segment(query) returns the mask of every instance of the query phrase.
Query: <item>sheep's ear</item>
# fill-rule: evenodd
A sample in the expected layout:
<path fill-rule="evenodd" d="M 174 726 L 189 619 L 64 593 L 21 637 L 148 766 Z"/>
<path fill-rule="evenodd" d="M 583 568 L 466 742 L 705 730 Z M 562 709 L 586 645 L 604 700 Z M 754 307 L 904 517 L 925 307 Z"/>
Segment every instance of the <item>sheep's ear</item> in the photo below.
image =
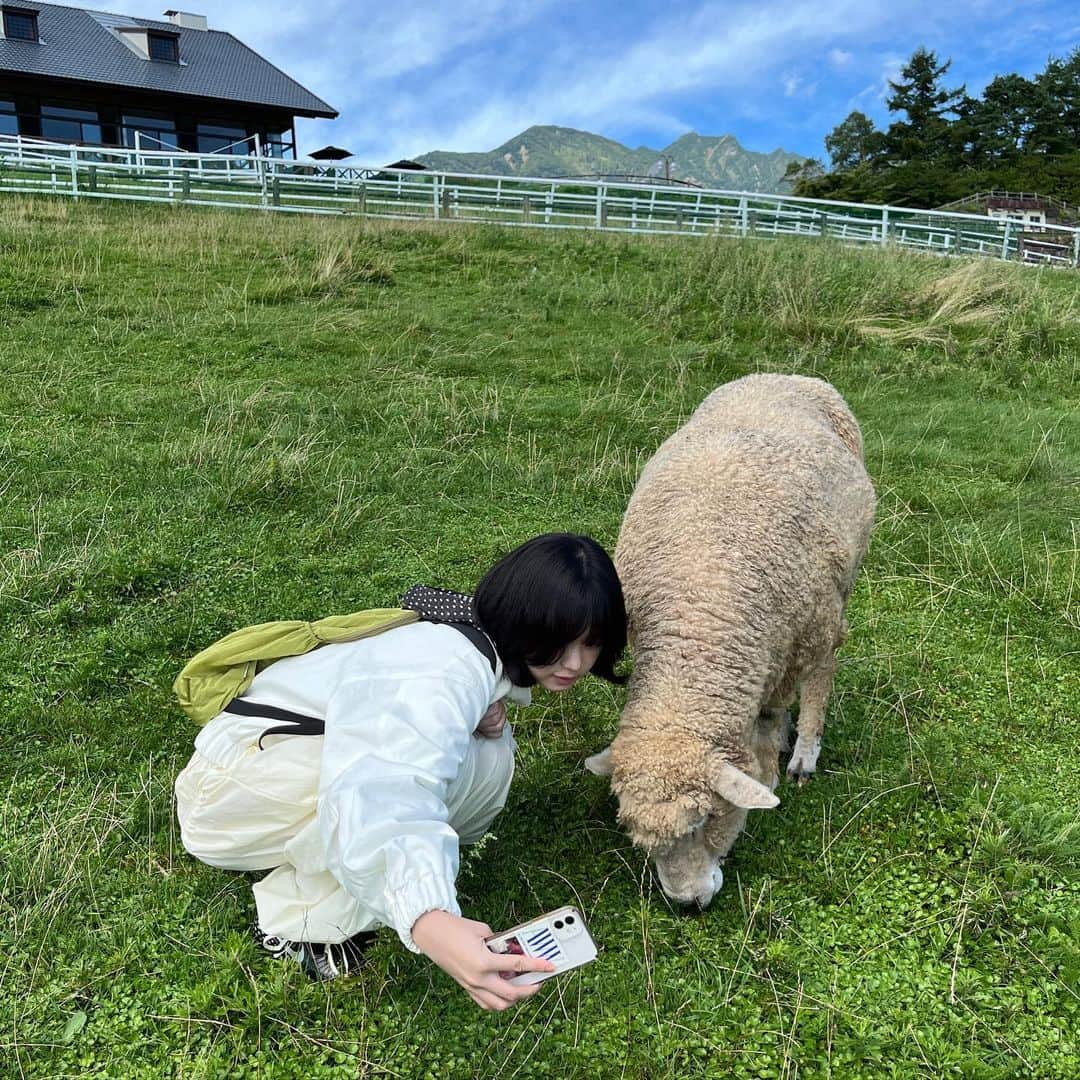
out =
<path fill-rule="evenodd" d="M 772 808 L 780 804 L 777 796 L 764 785 L 726 761 L 716 761 L 710 769 L 710 781 L 713 788 L 719 795 L 736 806 L 747 809 L 761 809 Z"/>
<path fill-rule="evenodd" d="M 613 765 L 611 759 L 612 754 L 610 745 L 600 752 L 585 759 L 584 763 L 586 768 L 595 775 L 605 777 L 611 777 L 613 770 Z"/>

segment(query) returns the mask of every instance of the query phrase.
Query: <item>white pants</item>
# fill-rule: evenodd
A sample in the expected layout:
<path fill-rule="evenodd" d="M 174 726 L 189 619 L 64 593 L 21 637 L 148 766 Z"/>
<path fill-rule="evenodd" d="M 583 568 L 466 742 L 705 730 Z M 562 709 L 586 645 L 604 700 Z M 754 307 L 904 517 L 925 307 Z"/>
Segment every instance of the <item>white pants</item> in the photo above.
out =
<path fill-rule="evenodd" d="M 222 761 L 212 762 L 197 751 L 176 780 L 175 789 L 182 841 L 189 854 L 214 867 L 242 871 L 273 870 L 253 887 L 260 928 L 268 934 L 295 941 L 337 942 L 380 925 L 370 909 L 349 894 L 327 870 L 316 817 L 323 737 L 319 736 L 268 737 L 261 751 L 254 742 L 239 746 Z M 447 791 L 448 820 L 463 844 L 479 840 L 504 805 L 514 770 L 514 743 L 508 724 L 499 739 L 473 738 L 461 770 Z"/>

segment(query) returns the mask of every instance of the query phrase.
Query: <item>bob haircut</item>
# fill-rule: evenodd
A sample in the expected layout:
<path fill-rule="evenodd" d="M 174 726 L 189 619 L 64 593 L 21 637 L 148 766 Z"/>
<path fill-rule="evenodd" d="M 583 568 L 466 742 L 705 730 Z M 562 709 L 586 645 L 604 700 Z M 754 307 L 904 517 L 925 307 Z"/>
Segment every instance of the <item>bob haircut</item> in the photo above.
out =
<path fill-rule="evenodd" d="M 552 664 L 566 646 L 585 635 L 586 643 L 601 648 L 591 673 L 619 685 L 627 679 L 614 673 L 614 666 L 627 642 L 627 620 L 622 589 L 610 557 L 598 543 L 588 536 L 564 533 L 550 533 L 536 537 L 515 549 L 492 567 L 476 587 L 473 603 L 477 621 L 494 643 L 508 677 L 519 687 L 536 684 L 527 667 Z"/>

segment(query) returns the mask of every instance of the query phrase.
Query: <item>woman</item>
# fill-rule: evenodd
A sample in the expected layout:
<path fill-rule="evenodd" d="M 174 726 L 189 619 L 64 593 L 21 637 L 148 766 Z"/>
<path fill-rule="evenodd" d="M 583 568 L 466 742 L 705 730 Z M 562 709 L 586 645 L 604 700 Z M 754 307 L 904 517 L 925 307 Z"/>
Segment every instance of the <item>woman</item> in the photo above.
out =
<path fill-rule="evenodd" d="M 552 969 L 545 960 L 491 953 L 483 942 L 491 928 L 461 916 L 455 892 L 459 843 L 479 840 L 503 806 L 512 776 L 514 744 L 506 719 L 505 699 L 527 705 L 532 684 L 560 693 L 591 672 L 614 683 L 623 681 L 612 670 L 626 643 L 626 617 L 621 588 L 609 555 L 590 537 L 558 533 L 539 536 L 513 551 L 487 572 L 472 597 L 419 587 L 407 593 L 402 605 L 419 610 L 422 620 L 357 642 L 330 645 L 276 662 L 258 674 L 244 698 L 242 713 L 224 711 L 199 732 L 194 757 L 175 782 L 182 839 L 188 851 L 210 865 L 236 870 L 273 870 L 253 887 L 258 914 L 256 936 L 269 952 L 297 960 L 313 978 L 330 979 L 354 972 L 374 927 L 392 925 L 407 948 L 425 953 L 486 1009 L 503 1009 L 538 989 L 509 985 L 508 975 Z M 320 735 L 297 734 L 311 718 L 319 718 Z"/>

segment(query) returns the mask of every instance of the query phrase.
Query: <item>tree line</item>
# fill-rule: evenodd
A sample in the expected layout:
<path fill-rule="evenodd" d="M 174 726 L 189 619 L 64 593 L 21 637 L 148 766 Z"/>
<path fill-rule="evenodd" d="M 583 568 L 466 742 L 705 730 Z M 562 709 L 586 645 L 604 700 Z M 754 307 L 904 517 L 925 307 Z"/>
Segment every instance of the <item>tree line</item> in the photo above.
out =
<path fill-rule="evenodd" d="M 965 86 L 950 89 L 945 82 L 951 61 L 941 62 L 934 52 L 920 47 L 902 69 L 898 80 L 889 82 L 888 110 L 898 118 L 882 131 L 863 112 L 853 111 L 824 139 L 831 160 L 830 171 L 813 158 L 790 166 L 788 178 L 799 196 L 932 208 L 986 190 L 1038 192 L 1080 206 L 1080 47 L 1065 59 L 1051 58 L 1043 71 L 1029 79 L 1014 73 L 995 77 L 978 98 L 968 94 Z"/>

